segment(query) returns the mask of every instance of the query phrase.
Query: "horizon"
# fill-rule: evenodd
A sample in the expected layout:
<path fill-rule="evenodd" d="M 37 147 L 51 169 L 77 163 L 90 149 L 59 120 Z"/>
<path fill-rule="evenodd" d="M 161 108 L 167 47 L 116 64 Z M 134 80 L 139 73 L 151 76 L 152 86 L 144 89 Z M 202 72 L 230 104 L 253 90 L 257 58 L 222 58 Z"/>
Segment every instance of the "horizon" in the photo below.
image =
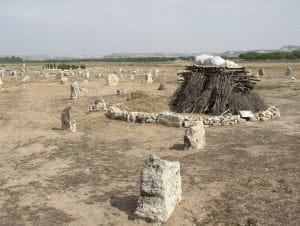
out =
<path fill-rule="evenodd" d="M 63 1 L 55 0 L 41 2 L 37 0 L 1 0 L 1 8 L 5 9 L 0 15 L 1 38 L 0 47 L 0 55 L 39 55 L 62 56 L 102 56 L 129 53 L 135 54 L 152 53 L 176 53 L 185 54 L 203 52 L 221 53 L 227 51 L 276 50 L 288 45 L 300 45 L 300 25 L 297 10 L 300 6 L 300 2 L 293 0 L 284 1 L 258 0 L 249 2 L 233 0 L 226 1 L 164 0 L 157 2 L 130 0 L 118 0 L 107 2 L 103 0 L 67 0 Z"/>

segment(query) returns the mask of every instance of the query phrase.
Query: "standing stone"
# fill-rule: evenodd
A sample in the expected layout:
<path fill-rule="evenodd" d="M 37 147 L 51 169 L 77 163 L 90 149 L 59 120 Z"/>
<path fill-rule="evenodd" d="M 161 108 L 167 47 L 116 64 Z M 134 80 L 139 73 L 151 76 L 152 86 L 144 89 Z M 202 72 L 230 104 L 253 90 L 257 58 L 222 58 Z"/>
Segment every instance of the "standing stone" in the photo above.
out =
<path fill-rule="evenodd" d="M 205 144 L 205 131 L 204 126 L 202 121 L 199 121 L 197 124 L 187 129 L 186 129 L 184 137 L 184 147 L 185 149 L 189 149 L 191 148 L 195 150 L 199 150 L 203 148 Z"/>
<path fill-rule="evenodd" d="M 259 68 L 258 72 L 259 76 L 264 76 L 265 74 L 265 69 L 263 68 Z"/>
<path fill-rule="evenodd" d="M 11 76 L 12 76 L 16 77 L 17 75 L 16 71 L 14 70 L 15 71 L 11 71 Z"/>
<path fill-rule="evenodd" d="M 166 86 L 164 82 L 160 83 L 160 84 L 158 88 L 158 90 L 165 90 L 166 88 Z"/>
<path fill-rule="evenodd" d="M 147 221 L 155 222 L 159 223 L 166 222 L 175 208 L 176 204 L 180 202 L 181 198 L 181 187 L 180 166 L 180 162 L 172 162 L 161 159 L 154 155 L 150 155 L 145 159 L 141 170 L 140 181 L 140 195 L 135 213 L 136 218 L 143 219 Z"/>
<path fill-rule="evenodd" d="M 159 69 L 155 68 L 155 77 L 157 78 L 159 75 Z"/>
<path fill-rule="evenodd" d="M 88 79 L 90 78 L 90 74 L 88 70 L 86 70 L 85 73 L 85 78 Z"/>
<path fill-rule="evenodd" d="M 145 80 L 146 78 L 146 84 L 150 84 L 153 83 L 153 77 L 151 72 L 147 73 Z"/>
<path fill-rule="evenodd" d="M 74 118 L 74 111 L 72 107 L 73 106 L 67 105 L 69 106 L 65 107 L 61 115 L 61 129 L 63 130 L 67 130 L 71 132 L 76 132 L 76 120 Z"/>
<path fill-rule="evenodd" d="M 4 90 L 3 89 L 3 82 L 0 76 L 0 91 Z"/>
<path fill-rule="evenodd" d="M 61 77 L 60 84 L 63 85 L 67 84 L 68 82 L 68 78 L 66 77 Z"/>
<path fill-rule="evenodd" d="M 4 78 L 5 74 L 4 76 L 4 70 L 1 70 L 1 72 L 0 77 L 3 78 Z"/>
<path fill-rule="evenodd" d="M 291 67 L 289 67 L 286 69 L 285 76 L 291 76 L 292 75 L 292 71 Z"/>
<path fill-rule="evenodd" d="M 108 74 L 107 79 L 107 85 L 111 85 L 114 86 L 118 85 L 119 81 L 119 77 L 118 79 L 117 75 L 113 74 Z"/>
<path fill-rule="evenodd" d="M 71 99 L 78 99 L 80 96 L 80 87 L 78 82 L 77 81 L 73 81 L 75 82 L 72 82 L 70 86 L 71 90 Z"/>

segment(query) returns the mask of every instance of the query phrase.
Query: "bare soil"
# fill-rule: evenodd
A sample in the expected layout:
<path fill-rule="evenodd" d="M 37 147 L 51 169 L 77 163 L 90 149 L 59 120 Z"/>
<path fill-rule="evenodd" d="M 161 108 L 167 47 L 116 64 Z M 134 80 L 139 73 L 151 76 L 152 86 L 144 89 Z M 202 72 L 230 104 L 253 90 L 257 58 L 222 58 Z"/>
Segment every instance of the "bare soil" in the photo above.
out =
<path fill-rule="evenodd" d="M 86 113 L 95 96 L 102 95 L 108 102 L 123 102 L 127 100 L 114 96 L 118 87 L 124 88 L 127 92 L 141 90 L 165 98 L 169 97 L 176 88 L 176 69 L 166 66 L 167 90 L 157 91 L 159 83 L 147 85 L 137 82 L 123 82 L 117 87 L 106 86 L 104 81 L 92 80 L 79 100 L 69 101 L 69 85 L 62 86 L 55 78 L 36 79 L 28 83 L 26 91 L 17 93 L 17 86 L 21 83 L 13 81 L 9 78 L 4 79 L 5 91 L 0 93 L 0 225 L 140 225 L 131 218 L 139 193 L 139 177 L 141 164 L 146 156 L 153 153 L 164 159 L 180 161 L 183 190 L 183 198 L 165 225 L 300 225 L 300 76 L 295 82 L 279 76 L 266 76 L 258 86 L 258 91 L 267 103 L 273 104 L 281 110 L 282 115 L 281 119 L 264 122 L 250 122 L 233 126 L 213 127 L 206 128 L 206 148 L 201 152 L 182 151 L 184 129 L 152 124 L 137 124 L 111 120 L 106 118 L 103 113 Z M 65 105 L 70 102 L 75 107 L 78 132 L 72 133 L 60 130 L 60 115 Z M 274 68 L 278 67 L 284 73 L 285 64 L 279 67 L 275 62 Z"/>

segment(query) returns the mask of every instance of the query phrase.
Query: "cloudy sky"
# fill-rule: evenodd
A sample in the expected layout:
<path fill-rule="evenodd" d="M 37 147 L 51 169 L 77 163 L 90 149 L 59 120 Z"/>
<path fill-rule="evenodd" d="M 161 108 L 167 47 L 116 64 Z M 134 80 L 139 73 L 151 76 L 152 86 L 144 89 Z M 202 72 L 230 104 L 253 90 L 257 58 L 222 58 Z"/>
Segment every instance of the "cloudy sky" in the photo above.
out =
<path fill-rule="evenodd" d="M 221 52 L 227 50 L 274 49 L 290 44 L 300 45 L 300 0 L 294 0 L 162 0 L 0 0 L 0 54 L 40 54 L 63 55 L 102 55 L 120 52 L 179 52 L 183 53 L 205 51 Z"/>

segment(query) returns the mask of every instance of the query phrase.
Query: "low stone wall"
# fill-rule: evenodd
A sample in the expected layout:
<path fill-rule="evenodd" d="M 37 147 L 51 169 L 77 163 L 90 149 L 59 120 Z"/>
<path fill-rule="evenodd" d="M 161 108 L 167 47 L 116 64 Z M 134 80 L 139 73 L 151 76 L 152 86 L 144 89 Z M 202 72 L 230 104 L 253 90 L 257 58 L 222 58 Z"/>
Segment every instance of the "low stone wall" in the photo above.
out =
<path fill-rule="evenodd" d="M 195 125 L 199 121 L 203 121 L 204 126 L 221 126 L 232 125 L 246 122 L 246 119 L 241 118 L 240 115 L 227 114 L 219 116 L 186 116 L 179 114 L 171 112 L 163 112 L 158 114 L 154 113 L 138 112 L 129 112 L 125 110 L 122 110 L 117 107 L 111 106 L 106 113 L 106 117 L 113 119 L 131 122 L 148 123 L 156 123 L 176 127 L 180 127 L 182 126 L 187 128 Z M 276 118 L 280 117 L 280 110 L 273 106 L 269 106 L 267 110 L 258 112 L 254 114 L 254 117 L 247 119 L 250 121 L 265 121 Z"/>
<path fill-rule="evenodd" d="M 213 125 L 211 126 L 220 125 L 230 125 L 235 124 L 242 123 L 246 121 L 246 119 L 241 118 L 240 115 L 234 115 L 229 114 L 222 116 L 218 116 L 208 117 L 204 119 L 204 125 Z M 280 117 L 280 113 L 279 109 L 271 105 L 270 105 L 267 110 L 263 111 L 260 111 L 254 114 L 253 113 L 254 117 L 249 118 L 249 121 L 267 121 L 271 119 L 279 118 Z"/>

